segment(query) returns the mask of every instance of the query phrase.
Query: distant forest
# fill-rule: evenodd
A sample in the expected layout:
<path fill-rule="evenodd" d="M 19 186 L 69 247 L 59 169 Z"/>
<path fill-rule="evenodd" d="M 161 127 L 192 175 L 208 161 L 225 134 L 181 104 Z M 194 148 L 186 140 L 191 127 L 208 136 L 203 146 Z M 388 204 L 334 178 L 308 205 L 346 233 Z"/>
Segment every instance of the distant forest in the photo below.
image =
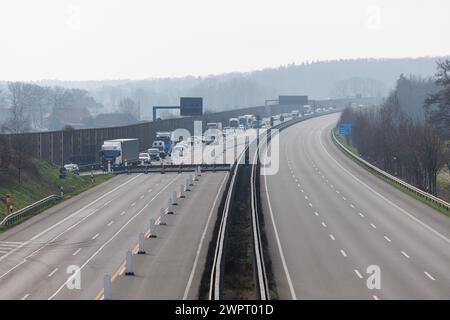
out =
<path fill-rule="evenodd" d="M 54 126 L 63 126 L 65 122 L 73 122 L 82 127 L 82 119 L 90 119 L 85 126 L 95 126 L 95 116 L 102 113 L 131 112 L 136 120 L 151 119 L 151 106 L 156 105 L 169 105 L 178 104 L 180 96 L 203 96 L 205 109 L 210 112 L 264 104 L 265 99 L 273 99 L 282 94 L 305 94 L 314 99 L 353 97 L 357 95 L 364 97 L 386 97 L 395 86 L 398 78 L 402 74 L 408 77 L 412 75 L 425 80 L 433 76 L 436 69 L 436 61 L 445 57 L 427 57 L 421 58 L 387 59 L 360 59 L 311 62 L 284 66 L 245 73 L 233 73 L 200 77 L 193 77 L 135 80 L 76 81 L 61 81 L 47 80 L 32 83 L 48 91 L 51 95 L 41 101 L 39 106 L 28 100 L 23 109 L 28 116 L 24 121 L 30 123 L 27 130 L 46 130 L 51 122 Z M 13 99 L 10 89 L 12 84 L 0 81 L 0 124 L 10 118 Z M 84 108 L 79 112 L 72 112 L 77 119 L 59 119 L 58 115 L 63 113 L 63 109 Z M 159 114 L 162 118 L 176 116 L 167 112 Z M 55 99 L 55 92 L 70 99 Z M 38 112 L 32 108 L 39 108 Z"/>

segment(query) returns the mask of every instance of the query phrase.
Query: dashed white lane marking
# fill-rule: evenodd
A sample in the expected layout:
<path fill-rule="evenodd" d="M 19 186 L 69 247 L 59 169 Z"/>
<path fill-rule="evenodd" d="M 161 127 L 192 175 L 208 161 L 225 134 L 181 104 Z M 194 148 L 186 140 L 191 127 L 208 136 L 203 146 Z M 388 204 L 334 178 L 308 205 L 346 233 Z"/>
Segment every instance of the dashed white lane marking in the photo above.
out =
<path fill-rule="evenodd" d="M 346 252 L 342 249 L 340 251 L 343 256 L 346 257 L 347 257 L 347 256 Z"/>
<path fill-rule="evenodd" d="M 333 234 L 331 234 L 329 235 L 332 240 L 335 241 L 335 238 Z"/>
<path fill-rule="evenodd" d="M 91 238 L 94 240 L 99 236 L 99 233 L 98 233 Z"/>
<path fill-rule="evenodd" d="M 406 252 L 402 251 L 401 250 L 402 255 L 409 259 L 410 257 Z"/>
<path fill-rule="evenodd" d="M 424 273 L 427 277 L 433 281 L 435 281 L 435 278 L 430 275 L 427 271 L 424 271 Z"/>
<path fill-rule="evenodd" d="M 342 197 L 342 198 L 345 202 L 347 200 L 346 197 Z"/>
<path fill-rule="evenodd" d="M 60 269 L 56 268 L 49 274 L 48 273 L 48 277 L 51 277 Z"/>
<path fill-rule="evenodd" d="M 335 191 L 337 192 L 335 193 L 340 194 L 340 191 L 338 190 Z"/>
<path fill-rule="evenodd" d="M 390 240 L 387 236 L 384 236 L 384 238 L 386 241 L 391 242 L 391 238 Z"/>
<path fill-rule="evenodd" d="M 73 254 L 73 256 L 77 255 L 81 250 L 81 248 L 77 249 Z"/>
<path fill-rule="evenodd" d="M 369 224 L 375 229 L 376 229 L 376 227 L 373 223 Z"/>
<path fill-rule="evenodd" d="M 31 295 L 29 293 L 25 294 L 21 299 L 21 300 L 25 300 Z"/>
<path fill-rule="evenodd" d="M 379 300 L 379 298 L 375 295 L 373 295 L 373 299 L 375 300 Z"/>
<path fill-rule="evenodd" d="M 353 209 L 356 207 L 352 204 L 350 204 L 350 207 Z"/>
<path fill-rule="evenodd" d="M 300 183 L 299 185 L 298 183 L 298 187 L 301 187 Z"/>
<path fill-rule="evenodd" d="M 363 219 L 364 217 L 364 216 L 360 211 L 359 214 Z"/>
<path fill-rule="evenodd" d="M 104 203 L 103 207 L 107 206 L 107 205 L 113 201 L 115 199 L 112 199 L 110 200 L 105 203 Z"/>
<path fill-rule="evenodd" d="M 141 194 L 140 199 L 143 199 L 144 197 L 144 195 L 142 195 Z"/>
<path fill-rule="evenodd" d="M 152 189 L 148 189 L 148 193 L 151 193 L 152 191 Z"/>
<path fill-rule="evenodd" d="M 315 211 L 314 214 L 317 216 L 319 216 L 319 213 Z"/>
<path fill-rule="evenodd" d="M 326 226 L 325 222 L 321 222 L 322 226 L 325 227 L 326 227 Z"/>
<path fill-rule="evenodd" d="M 312 207 L 313 207 L 312 203 L 309 203 L 309 206 Z"/>
<path fill-rule="evenodd" d="M 359 278 L 362 279 L 363 277 L 360 272 L 356 269 L 354 271 Z"/>
<path fill-rule="evenodd" d="M 122 211 L 120 215 L 123 216 L 126 212 L 127 211 Z"/>
<path fill-rule="evenodd" d="M 333 188 L 334 188 L 334 185 L 331 184 L 330 187 Z"/>
<path fill-rule="evenodd" d="M 302 188 L 301 190 L 302 194 L 304 191 Z"/>
<path fill-rule="evenodd" d="M 308 196 L 306 195 L 305 194 L 305 199 L 308 200 Z"/>
<path fill-rule="evenodd" d="M 134 207 L 136 203 L 134 201 L 131 205 L 131 207 Z"/>
<path fill-rule="evenodd" d="M 111 221 L 106 225 L 109 227 L 114 223 L 113 219 L 112 221 Z"/>

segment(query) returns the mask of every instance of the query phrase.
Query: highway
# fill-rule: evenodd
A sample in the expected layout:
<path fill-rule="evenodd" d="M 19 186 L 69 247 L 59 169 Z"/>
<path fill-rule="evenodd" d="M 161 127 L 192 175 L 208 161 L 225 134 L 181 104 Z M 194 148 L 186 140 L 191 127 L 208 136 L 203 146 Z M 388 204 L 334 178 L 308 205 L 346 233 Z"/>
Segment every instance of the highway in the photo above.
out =
<path fill-rule="evenodd" d="M 103 285 L 103 272 L 113 273 L 125 258 L 126 251 L 134 247 L 138 240 L 138 234 L 148 228 L 150 218 L 158 219 L 160 208 L 167 207 L 167 201 L 174 191 L 180 191 L 180 185 L 185 183 L 188 174 L 165 173 L 167 174 L 140 174 L 120 175 L 82 194 L 55 206 L 0 235 L 0 299 L 95 299 Z M 159 249 L 167 255 L 174 254 L 164 246 L 166 242 L 178 239 L 185 232 L 201 235 L 206 223 L 206 219 L 213 205 L 214 196 L 220 192 L 226 173 L 204 173 L 180 205 L 185 217 L 178 219 L 177 212 L 169 218 L 167 226 L 157 226 L 157 233 L 161 231 L 161 237 L 157 237 L 156 246 L 149 248 L 150 255 L 154 256 Z M 74 283 L 66 269 L 72 265 L 80 268 L 80 287 L 70 285 Z M 197 248 L 198 243 L 177 243 L 180 248 Z M 195 292 L 197 273 L 193 272 L 192 292 Z M 193 265 L 186 264 L 185 268 L 191 272 Z M 190 273 L 188 273 L 183 289 L 185 289 Z M 208 195 L 203 198 L 203 190 Z M 188 237 L 185 241 L 195 240 Z M 169 290 L 172 283 L 168 282 Z"/>
<path fill-rule="evenodd" d="M 332 114 L 305 121 L 280 132 L 280 170 L 276 175 L 261 176 L 261 192 L 268 248 L 279 298 L 285 299 L 450 299 L 450 219 L 393 187 L 365 170 L 342 153 L 331 141 L 330 131 L 337 121 L 340 114 Z M 377 283 L 371 275 L 379 266 L 380 288 L 370 286 Z"/>

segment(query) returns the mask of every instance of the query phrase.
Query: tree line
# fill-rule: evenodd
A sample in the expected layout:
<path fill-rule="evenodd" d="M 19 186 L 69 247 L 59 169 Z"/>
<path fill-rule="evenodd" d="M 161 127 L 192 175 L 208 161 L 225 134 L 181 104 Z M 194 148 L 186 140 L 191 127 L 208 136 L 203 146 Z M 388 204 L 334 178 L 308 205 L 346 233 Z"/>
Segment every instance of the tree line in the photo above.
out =
<path fill-rule="evenodd" d="M 346 137 L 348 143 L 356 147 L 361 156 L 378 167 L 405 180 L 421 189 L 434 195 L 438 195 L 437 178 L 438 173 L 444 165 L 450 166 L 447 142 L 450 137 L 450 60 L 438 62 L 438 71 L 433 81 L 401 76 L 398 80 L 395 88 L 381 106 L 372 108 L 366 107 L 350 107 L 345 109 L 342 114 L 339 123 L 345 123 L 352 124 L 352 133 Z M 419 105 L 423 111 L 423 116 L 416 116 L 420 113 L 414 105 Z"/>

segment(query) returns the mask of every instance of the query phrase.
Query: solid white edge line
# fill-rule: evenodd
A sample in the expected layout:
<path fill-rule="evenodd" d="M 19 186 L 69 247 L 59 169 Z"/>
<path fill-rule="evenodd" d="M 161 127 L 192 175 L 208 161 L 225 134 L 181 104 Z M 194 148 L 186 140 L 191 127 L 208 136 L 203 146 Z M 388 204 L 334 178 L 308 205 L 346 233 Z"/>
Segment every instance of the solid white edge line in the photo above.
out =
<path fill-rule="evenodd" d="M 32 237 L 32 238 L 24 242 L 19 246 L 13 250 L 4 255 L 0 257 L 0 262 L 7 257 L 23 247 L 27 245 L 36 239 L 45 234 L 66 221 L 72 218 L 84 210 L 108 195 L 124 186 L 137 178 L 143 174 L 138 174 L 138 175 L 128 180 L 122 184 L 109 191 L 90 203 L 61 220 Z M 4 277 L 11 269 L 5 273 L 0 276 L 0 279 Z M 47 245 L 46 242 L 42 247 L 36 250 L 39 250 Z M 16 267 L 14 265 L 13 269 Z"/>
<path fill-rule="evenodd" d="M 202 234 L 200 239 L 196 254 L 189 278 L 184 292 L 183 299 L 183 300 L 187 300 L 190 289 L 194 276 L 203 244 L 204 238 L 205 240 L 207 230 L 218 199 L 220 194 L 221 194 L 222 189 L 225 182 L 228 177 L 226 174 L 220 186 L 213 203 L 207 220 Z"/>
<path fill-rule="evenodd" d="M 283 267 L 287 280 L 292 300 L 297 300 L 297 298 L 286 262 L 281 244 L 280 238 L 278 233 L 275 221 L 271 203 L 269 194 L 268 190 L 267 179 L 267 175 L 264 175 L 264 178 L 265 190 L 268 206 L 271 218 L 271 221 L 273 226 L 278 248 L 282 262 Z M 266 148 L 264 154 L 266 158 L 267 156 L 267 148 Z"/>
<path fill-rule="evenodd" d="M 176 180 L 180 176 L 176 175 L 173 179 L 154 196 L 146 205 L 133 216 L 115 233 L 92 254 L 80 267 L 77 272 L 80 273 L 85 266 L 113 240 L 114 240 L 121 231 L 126 228 L 126 226 L 144 211 L 150 204 L 152 202 Z M 49 300 L 53 299 L 67 284 L 73 278 L 75 274 L 74 274 L 66 280 L 48 299 Z"/>
<path fill-rule="evenodd" d="M 399 206 L 384 196 L 379 193 L 371 187 L 362 181 L 341 165 L 326 149 L 322 141 L 322 135 L 320 135 L 319 140 L 322 147 L 326 153 L 342 170 L 348 174 L 362 185 L 364 186 L 382 199 L 389 204 L 411 219 L 437 236 L 446 242 L 450 244 L 450 239 L 445 236 L 427 224 L 423 222 Z"/>

